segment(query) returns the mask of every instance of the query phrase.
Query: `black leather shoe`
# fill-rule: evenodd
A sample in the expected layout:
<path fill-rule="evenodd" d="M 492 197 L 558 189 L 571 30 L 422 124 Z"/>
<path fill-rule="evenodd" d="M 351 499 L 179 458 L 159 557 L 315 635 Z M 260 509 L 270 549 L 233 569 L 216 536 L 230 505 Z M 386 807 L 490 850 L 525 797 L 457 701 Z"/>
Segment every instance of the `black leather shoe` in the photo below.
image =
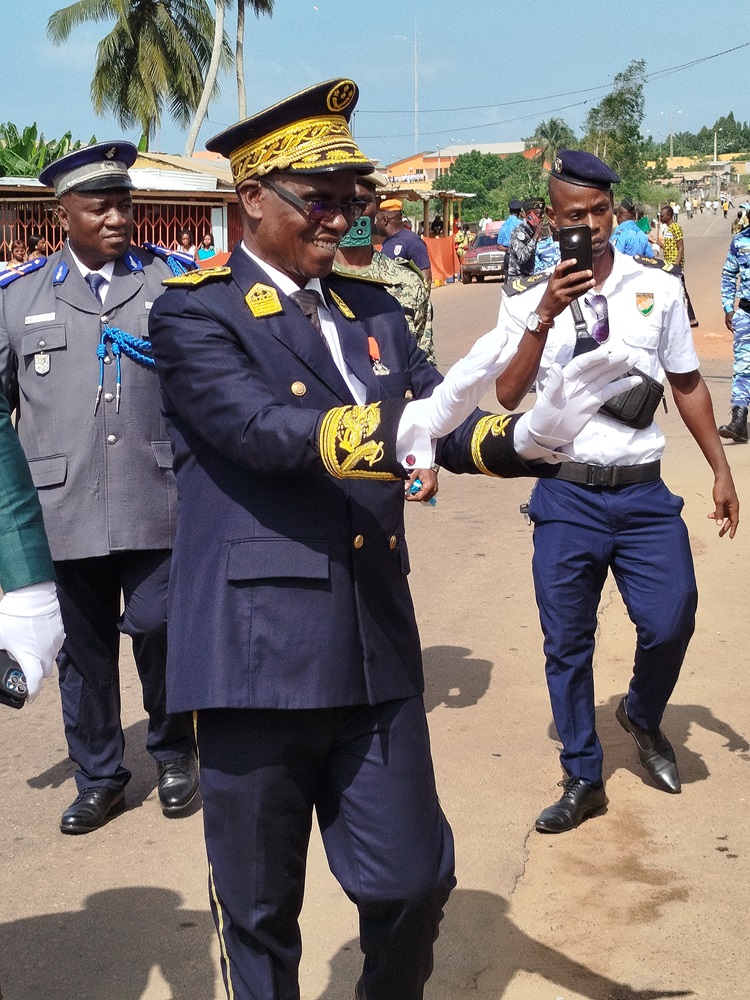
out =
<path fill-rule="evenodd" d="M 101 827 L 109 820 L 122 813 L 126 809 L 123 789 L 116 790 L 98 786 L 84 789 L 62 815 L 60 823 L 60 831 L 65 834 L 83 834 L 91 832 Z"/>
<path fill-rule="evenodd" d="M 625 705 L 626 698 L 622 697 L 615 714 L 618 722 L 633 738 L 636 744 L 640 761 L 650 776 L 661 789 L 671 793 L 680 793 L 681 783 L 672 746 L 661 730 L 649 731 L 640 728 L 628 717 Z"/>
<path fill-rule="evenodd" d="M 184 811 L 191 803 L 198 792 L 199 782 L 197 763 L 195 756 L 191 753 L 169 761 L 158 761 L 158 795 L 161 808 L 165 815 L 173 815 Z"/>
<path fill-rule="evenodd" d="M 578 826 L 587 816 L 605 806 L 607 801 L 603 785 L 595 787 L 577 777 L 569 777 L 559 783 L 565 790 L 560 799 L 541 813 L 536 822 L 535 827 L 538 832 L 549 833 L 557 833 L 566 832 Z"/>

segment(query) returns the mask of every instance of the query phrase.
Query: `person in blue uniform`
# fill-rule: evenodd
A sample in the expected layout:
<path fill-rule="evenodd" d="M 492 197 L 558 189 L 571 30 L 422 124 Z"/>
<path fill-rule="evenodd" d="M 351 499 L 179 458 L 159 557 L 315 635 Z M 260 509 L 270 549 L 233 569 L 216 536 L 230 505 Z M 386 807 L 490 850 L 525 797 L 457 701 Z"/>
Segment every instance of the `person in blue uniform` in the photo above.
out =
<path fill-rule="evenodd" d="M 720 436 L 738 443 L 748 443 L 747 419 L 750 402 L 750 227 L 746 227 L 733 237 L 721 275 L 721 296 L 726 328 L 733 334 L 734 361 L 731 394 L 731 420 L 718 428 Z"/>
<path fill-rule="evenodd" d="M 364 208 L 356 196 L 356 177 L 373 169 L 348 130 L 358 91 L 351 79 L 321 83 L 233 126 L 206 144 L 229 158 L 238 191 L 243 237 L 226 266 L 172 279 L 151 311 L 150 328 L 174 454 L 180 502 L 170 585 L 168 691 L 171 711 L 194 711 L 212 903 L 227 994 L 235 1000 L 290 1000 L 299 996 L 300 912 L 312 815 L 315 810 L 331 870 L 358 909 L 364 964 L 356 995 L 365 1000 L 419 1000 L 432 967 L 432 950 L 444 904 L 455 882 L 452 835 L 437 798 L 425 716 L 420 642 L 407 581 L 409 562 L 403 514 L 405 491 L 434 459 L 454 471 L 506 476 L 533 473 L 526 459 L 554 457 L 548 448 L 571 438 L 612 388 L 609 360 L 592 356 L 591 386 L 577 384 L 583 358 L 554 374 L 558 385 L 525 416 L 498 416 L 475 410 L 475 403 L 499 370 L 502 340 L 493 330 L 442 379 L 410 334 L 398 302 L 378 284 L 331 273 L 338 244 Z M 431 494 L 423 487 L 406 499 L 424 500 Z"/>
<path fill-rule="evenodd" d="M 403 223 L 403 203 L 397 199 L 387 199 L 380 204 L 375 221 L 378 232 L 384 237 L 380 250 L 383 255 L 392 259 L 403 259 L 413 262 L 422 272 L 428 289 L 430 288 L 432 277 L 431 266 L 426 245 L 420 236 L 405 227 Z"/>
<path fill-rule="evenodd" d="M 120 717 L 119 635 L 130 635 L 149 720 L 146 745 L 157 766 L 159 803 L 166 815 L 184 812 L 197 793 L 197 772 L 190 719 L 166 714 L 167 589 L 176 510 L 171 448 L 160 411 L 159 386 L 147 336 L 148 311 L 162 290 L 161 281 L 184 267 L 132 246 L 133 216 L 129 168 L 138 154 L 132 143 L 103 142 L 75 151 L 53 162 L 40 175 L 41 184 L 54 188 L 59 201 L 58 216 L 67 236 L 62 251 L 23 264 L 22 273 L 0 277 L 0 377 L 17 418 L 17 429 L 38 491 L 55 567 L 66 637 L 58 662 L 63 716 L 69 755 L 76 764 L 77 796 L 59 821 L 64 834 L 88 834 L 124 810 L 129 771 L 123 764 L 124 738 Z"/>
<path fill-rule="evenodd" d="M 620 252 L 633 256 L 639 255 L 650 258 L 655 256 L 654 249 L 647 236 L 640 228 L 636 221 L 636 206 L 628 199 L 622 199 L 614 210 L 618 224 L 612 233 L 611 242 Z"/>
<path fill-rule="evenodd" d="M 646 418 L 639 427 L 600 412 L 564 450 L 572 460 L 560 466 L 557 477 L 538 481 L 527 511 L 534 524 L 533 578 L 544 638 L 547 680 L 555 726 L 562 744 L 563 796 L 536 819 L 536 830 L 546 833 L 566 832 L 607 803 L 602 778 L 603 751 L 595 729 L 593 658 L 599 599 L 608 571 L 612 572 L 637 633 L 633 672 L 628 691 L 617 706 L 616 719 L 634 739 L 640 761 L 658 788 L 673 794 L 681 790 L 674 750 L 661 729 L 662 716 L 676 682 L 693 631 L 697 594 L 687 530 L 681 518 L 682 499 L 670 493 L 660 476 L 660 461 L 666 440 L 655 422 Z M 620 179 L 606 164 L 588 152 L 559 151 L 549 181 L 551 227 L 586 225 L 592 230 L 593 270 L 578 270 L 575 260 L 559 263 L 551 275 L 538 275 L 506 286 L 497 327 L 508 336 L 512 359 L 497 382 L 497 397 L 504 406 L 514 408 L 535 380 L 543 388 L 550 364 L 566 362 L 579 351 L 606 342 L 632 351 L 637 368 L 658 382 L 665 371 L 679 412 L 713 472 L 713 510 L 721 535 L 735 536 L 740 512 L 731 473 L 716 430 L 710 396 L 698 370 L 681 284 L 671 265 L 623 254 L 610 245 L 613 201 L 611 185 Z"/>
<path fill-rule="evenodd" d="M 512 199 L 508 204 L 509 213 L 508 217 L 503 223 L 498 232 L 497 239 L 497 244 L 507 251 L 510 246 L 510 238 L 511 234 L 516 227 L 522 223 L 523 205 L 518 199 Z"/>

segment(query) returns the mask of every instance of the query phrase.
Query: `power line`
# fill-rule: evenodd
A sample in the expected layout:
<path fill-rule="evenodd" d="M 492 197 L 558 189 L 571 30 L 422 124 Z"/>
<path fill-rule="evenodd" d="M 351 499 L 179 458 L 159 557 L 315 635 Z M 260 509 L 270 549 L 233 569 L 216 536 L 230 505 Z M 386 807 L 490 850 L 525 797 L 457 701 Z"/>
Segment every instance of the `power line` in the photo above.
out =
<path fill-rule="evenodd" d="M 490 104 L 448 108 L 420 109 L 419 114 L 443 113 L 460 112 L 505 107 L 531 103 L 587 93 L 591 93 L 608 89 L 612 86 L 612 81 L 605 84 L 549 95 Z M 740 50 L 750 45 L 749 41 L 728 49 L 684 63 L 654 71 L 645 75 L 645 81 L 648 82 L 659 79 Z M 406 114 L 413 115 L 414 109 L 402 110 L 358 109 L 358 114 Z M 368 136 L 362 138 L 381 138 Z M 572 107 L 577 105 L 568 105 Z"/>

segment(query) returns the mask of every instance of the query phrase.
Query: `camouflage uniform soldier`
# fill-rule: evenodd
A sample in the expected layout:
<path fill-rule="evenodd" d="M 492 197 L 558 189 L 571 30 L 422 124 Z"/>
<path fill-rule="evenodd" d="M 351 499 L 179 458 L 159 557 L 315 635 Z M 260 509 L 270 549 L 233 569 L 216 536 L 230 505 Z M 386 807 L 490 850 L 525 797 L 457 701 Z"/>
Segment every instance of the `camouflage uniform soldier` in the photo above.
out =
<path fill-rule="evenodd" d="M 371 174 L 357 178 L 356 195 L 368 203 L 362 218 L 356 220 L 347 234 L 341 241 L 334 266 L 334 273 L 373 281 L 383 285 L 398 301 L 404 313 L 409 329 L 432 365 L 436 366 L 433 342 L 432 318 L 433 311 L 428 288 L 421 271 L 413 262 L 400 258 L 390 259 L 372 247 L 372 226 L 377 207 L 375 188 L 385 186 L 385 178 L 376 171 Z"/>

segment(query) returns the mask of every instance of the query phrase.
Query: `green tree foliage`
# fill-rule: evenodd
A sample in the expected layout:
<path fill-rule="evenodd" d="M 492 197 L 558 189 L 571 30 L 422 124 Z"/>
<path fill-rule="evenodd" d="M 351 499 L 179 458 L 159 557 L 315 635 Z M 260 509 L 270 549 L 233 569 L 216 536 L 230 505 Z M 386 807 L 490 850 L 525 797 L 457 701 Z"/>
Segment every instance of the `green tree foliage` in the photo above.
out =
<path fill-rule="evenodd" d="M 465 193 L 473 193 L 478 196 L 463 203 L 462 216 L 465 221 L 474 222 L 486 214 L 498 219 L 507 217 L 508 202 L 514 198 L 523 199 L 535 197 L 544 197 L 546 193 L 546 177 L 539 162 L 525 158 L 521 153 L 502 158 L 494 154 L 483 154 L 475 150 L 458 157 L 447 171 L 433 182 L 433 190 L 453 190 Z"/>
<path fill-rule="evenodd" d="M 13 123 L 0 124 L 0 176 L 36 177 L 47 164 L 71 151 L 81 148 L 82 144 L 79 140 L 73 141 L 71 132 L 67 132 L 60 140 L 47 140 L 38 131 L 36 122 L 20 131 Z M 88 144 L 96 142 L 96 137 L 92 136 Z"/>
<path fill-rule="evenodd" d="M 536 158 L 543 164 L 551 165 L 559 149 L 567 149 L 576 148 L 577 142 L 574 131 L 563 119 L 555 117 L 550 118 L 539 122 L 533 135 L 523 140 L 527 149 L 535 148 L 539 150 Z"/>
<path fill-rule="evenodd" d="M 198 105 L 203 87 L 204 76 L 211 58 L 214 34 L 214 20 L 206 0 L 78 0 L 68 6 L 54 12 L 48 20 L 48 35 L 55 44 L 65 43 L 75 27 L 87 22 L 114 21 L 112 29 L 98 45 L 97 59 L 91 86 L 92 103 L 96 114 L 112 113 L 123 129 L 139 126 L 148 143 L 159 126 L 165 109 L 179 125 L 187 125 Z M 222 33 L 222 57 L 226 65 L 231 65 L 231 49 Z"/>
<path fill-rule="evenodd" d="M 625 70 L 614 77 L 614 89 L 590 110 L 584 124 L 585 134 L 580 146 L 603 159 L 620 175 L 622 183 L 618 189 L 618 195 L 639 198 L 639 187 L 645 182 L 643 150 L 643 138 L 640 131 L 645 112 L 644 88 L 646 65 L 644 60 L 633 60 Z"/>

